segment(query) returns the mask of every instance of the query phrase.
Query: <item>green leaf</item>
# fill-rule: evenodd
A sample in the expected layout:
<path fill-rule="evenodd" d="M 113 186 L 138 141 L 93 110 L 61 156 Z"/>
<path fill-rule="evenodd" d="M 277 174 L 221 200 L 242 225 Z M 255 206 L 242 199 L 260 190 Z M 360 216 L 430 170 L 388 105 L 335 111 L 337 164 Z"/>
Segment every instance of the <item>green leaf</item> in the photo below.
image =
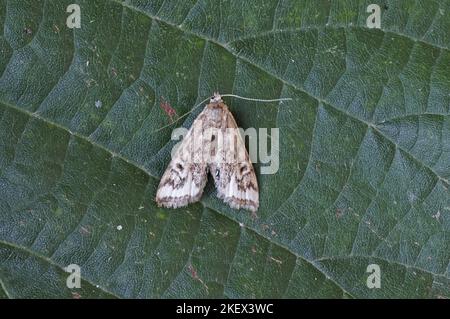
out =
<path fill-rule="evenodd" d="M 450 1 L 381 1 L 381 29 L 366 28 L 367 6 L 371 1 L 324 1 L 307 0 L 219 1 L 213 0 L 185 1 L 80 1 L 81 29 L 68 29 L 66 7 L 73 1 L 0 1 L 0 116 L 0 298 L 44 297 L 73 298 L 129 297 L 148 298 L 200 297 L 385 298 L 393 297 L 450 298 Z M 292 101 L 280 103 L 260 103 L 231 98 L 225 99 L 241 128 L 280 128 L 280 167 L 276 175 L 259 174 L 261 164 L 256 164 L 261 202 L 257 215 L 233 210 L 216 198 L 210 181 L 200 203 L 176 210 L 158 209 L 154 201 L 157 184 L 170 158 L 172 128 L 178 125 L 189 126 L 201 108 L 166 129 L 159 130 L 172 122 L 160 104 L 167 101 L 180 117 L 215 91 L 265 99 L 292 97 Z M 65 267 L 72 263 L 81 266 L 81 289 L 68 289 Z M 371 264 L 380 265 L 381 288 L 368 289 L 366 268 Z"/>

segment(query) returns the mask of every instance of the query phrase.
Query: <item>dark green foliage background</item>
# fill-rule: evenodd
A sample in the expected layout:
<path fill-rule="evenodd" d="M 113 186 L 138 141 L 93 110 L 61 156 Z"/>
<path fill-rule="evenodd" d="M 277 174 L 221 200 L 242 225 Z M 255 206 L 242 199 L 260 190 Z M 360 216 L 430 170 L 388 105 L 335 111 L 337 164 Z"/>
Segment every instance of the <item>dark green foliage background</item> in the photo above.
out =
<path fill-rule="evenodd" d="M 113 297 L 165 298 L 180 297 L 331 297 L 335 298 L 408 297 L 450 298 L 450 1 L 382 1 L 382 30 L 366 29 L 368 1 L 228 0 L 81 1 L 81 29 L 66 28 L 66 6 L 73 1 L 0 1 L 0 142 L 0 298 L 53 297 L 64 298 Z M 234 99 L 226 100 L 241 127 L 280 127 L 280 169 L 276 175 L 259 175 L 261 206 L 257 216 L 232 210 L 216 199 L 210 183 L 200 203 L 176 210 L 158 209 L 153 201 L 157 185 L 171 155 L 171 128 L 156 131 L 170 121 L 160 106 L 161 96 L 181 115 L 215 91 L 261 98 L 293 97 L 292 102 L 264 104 Z M 82 289 L 68 290 L 63 268 L 73 262 L 82 267 Z M 366 267 L 373 262 L 381 266 L 382 289 L 366 288 Z M 182 124 L 189 127 L 200 108 Z"/>

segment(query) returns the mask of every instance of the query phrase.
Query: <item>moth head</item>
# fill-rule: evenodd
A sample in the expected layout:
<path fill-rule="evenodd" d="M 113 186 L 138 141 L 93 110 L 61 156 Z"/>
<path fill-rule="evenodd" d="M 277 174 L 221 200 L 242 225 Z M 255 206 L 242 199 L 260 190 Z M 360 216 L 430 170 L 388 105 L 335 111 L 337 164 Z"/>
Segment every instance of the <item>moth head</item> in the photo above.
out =
<path fill-rule="evenodd" d="M 210 100 L 210 103 L 216 103 L 223 102 L 221 96 L 218 92 L 214 92 L 214 93 Z"/>

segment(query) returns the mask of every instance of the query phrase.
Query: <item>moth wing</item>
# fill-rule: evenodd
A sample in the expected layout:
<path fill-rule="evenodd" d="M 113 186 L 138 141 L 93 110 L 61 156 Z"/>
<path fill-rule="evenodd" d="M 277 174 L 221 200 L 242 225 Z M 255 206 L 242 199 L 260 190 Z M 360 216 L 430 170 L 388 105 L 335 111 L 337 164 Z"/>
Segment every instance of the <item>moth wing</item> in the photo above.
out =
<path fill-rule="evenodd" d="M 182 207 L 199 200 L 203 192 L 204 187 L 207 181 L 207 164 L 201 161 L 196 161 L 193 156 L 200 153 L 193 148 L 199 147 L 194 143 L 195 137 L 195 132 L 199 130 L 197 126 L 202 124 L 200 120 L 202 113 L 194 122 L 176 151 L 175 152 L 172 159 L 162 177 L 156 195 L 156 201 L 158 206 L 173 208 Z"/>
<path fill-rule="evenodd" d="M 227 120 L 227 127 L 223 131 L 224 140 L 223 144 L 223 148 L 219 148 L 216 154 L 217 159 L 209 164 L 209 169 L 213 177 L 217 191 L 217 196 L 231 207 L 237 209 L 243 208 L 255 212 L 259 206 L 259 190 L 255 172 L 246 149 L 245 144 L 240 134 L 232 114 L 228 111 Z"/>

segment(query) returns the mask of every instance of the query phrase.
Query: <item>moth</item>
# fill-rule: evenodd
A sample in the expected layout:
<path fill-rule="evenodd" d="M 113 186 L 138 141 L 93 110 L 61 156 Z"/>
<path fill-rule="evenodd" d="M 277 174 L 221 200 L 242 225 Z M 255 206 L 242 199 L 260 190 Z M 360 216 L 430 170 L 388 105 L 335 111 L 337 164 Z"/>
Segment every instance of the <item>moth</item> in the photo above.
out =
<path fill-rule="evenodd" d="M 256 213 L 259 206 L 259 189 L 254 169 L 234 118 L 219 93 L 215 93 L 209 102 L 195 120 L 178 147 L 172 154 L 172 159 L 162 177 L 157 190 L 156 199 L 156 205 L 171 208 L 183 207 L 200 199 L 207 181 L 208 173 L 212 175 L 217 192 L 217 196 L 234 209 L 246 209 Z"/>

